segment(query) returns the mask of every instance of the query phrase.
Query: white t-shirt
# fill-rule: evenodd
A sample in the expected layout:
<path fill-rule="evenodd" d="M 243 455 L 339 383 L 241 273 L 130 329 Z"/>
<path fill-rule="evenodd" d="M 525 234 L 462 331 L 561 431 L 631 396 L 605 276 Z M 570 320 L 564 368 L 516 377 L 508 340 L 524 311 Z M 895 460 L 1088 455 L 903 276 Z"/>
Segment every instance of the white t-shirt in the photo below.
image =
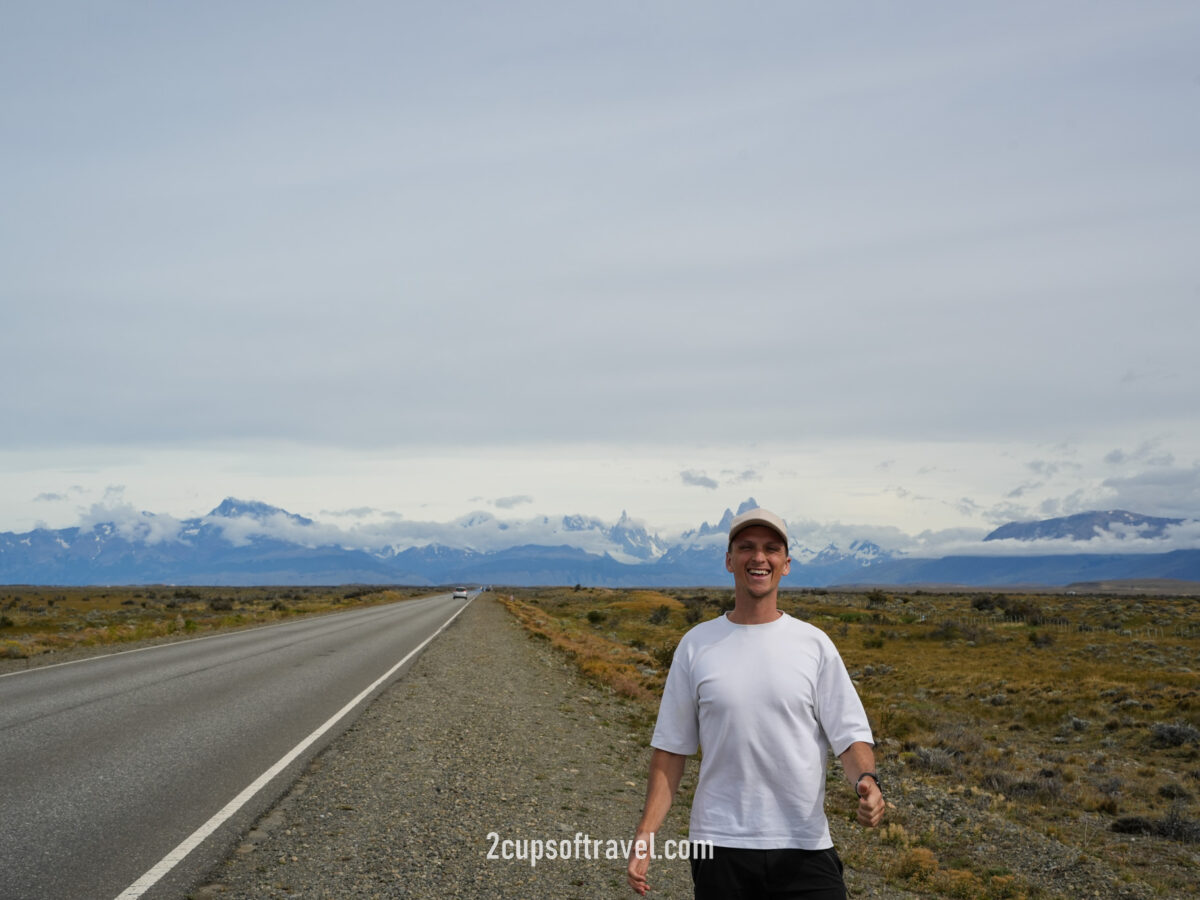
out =
<path fill-rule="evenodd" d="M 725 616 L 697 625 L 680 640 L 668 675 L 651 746 L 686 756 L 704 749 L 698 784 L 692 806 L 689 836 L 692 841 L 711 841 L 718 846 L 762 849 L 795 848 L 814 850 L 833 846 L 824 810 L 825 772 L 828 749 L 839 755 L 857 740 L 874 744 L 866 714 L 836 647 L 823 631 L 784 613 L 777 621 L 756 625 L 736 625 Z"/>

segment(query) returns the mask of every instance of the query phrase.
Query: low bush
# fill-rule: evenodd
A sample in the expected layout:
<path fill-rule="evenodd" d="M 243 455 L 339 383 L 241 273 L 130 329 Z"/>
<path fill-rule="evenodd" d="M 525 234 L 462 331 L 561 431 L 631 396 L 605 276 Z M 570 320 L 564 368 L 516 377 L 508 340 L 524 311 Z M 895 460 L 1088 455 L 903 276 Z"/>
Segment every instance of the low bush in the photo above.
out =
<path fill-rule="evenodd" d="M 1127 816 L 1119 818 L 1112 823 L 1111 830 L 1117 833 L 1154 836 L 1185 843 L 1200 843 L 1200 821 L 1186 817 L 1177 809 L 1173 809 L 1163 817 L 1157 819 L 1144 816 Z"/>
<path fill-rule="evenodd" d="M 677 642 L 671 641 L 655 647 L 651 654 L 662 671 L 669 670 L 677 646 Z"/>
<path fill-rule="evenodd" d="M 1161 786 L 1157 792 L 1158 796 L 1170 800 L 1175 800 L 1190 801 L 1194 796 L 1180 784 L 1172 782 Z"/>
<path fill-rule="evenodd" d="M 912 752 L 910 763 L 917 770 L 935 774 L 949 774 L 954 771 L 955 763 L 954 753 L 944 748 L 938 747 L 917 747 Z"/>
<path fill-rule="evenodd" d="M 903 854 L 892 867 L 891 874 L 895 877 L 908 881 L 926 881 L 940 868 L 936 857 L 932 851 L 923 847 L 916 847 Z"/>
<path fill-rule="evenodd" d="M 1152 739 L 1157 745 L 1165 747 L 1178 747 L 1190 744 L 1200 743 L 1200 731 L 1186 722 L 1178 721 L 1174 723 L 1155 723 L 1151 728 Z"/>

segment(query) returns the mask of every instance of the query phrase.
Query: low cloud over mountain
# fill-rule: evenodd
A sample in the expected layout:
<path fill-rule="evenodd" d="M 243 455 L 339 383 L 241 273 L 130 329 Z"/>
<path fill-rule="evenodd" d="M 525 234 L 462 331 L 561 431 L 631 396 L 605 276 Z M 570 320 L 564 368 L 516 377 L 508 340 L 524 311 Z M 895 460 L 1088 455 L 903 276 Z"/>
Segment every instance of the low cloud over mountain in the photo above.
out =
<path fill-rule="evenodd" d="M 581 583 L 618 586 L 716 585 L 729 583 L 723 564 L 727 531 L 736 511 L 728 509 L 716 520 L 667 538 L 625 512 L 615 524 L 583 515 L 505 520 L 483 511 L 444 523 L 414 522 L 393 514 L 346 527 L 316 521 L 261 502 L 228 498 L 203 517 L 185 519 L 139 511 L 124 503 L 92 506 L 77 528 L 0 534 L 0 581 L 11 583 L 334 583 L 357 582 L 423 584 L 458 582 L 525 584 Z M 1064 583 L 1098 578 L 1147 577 L 1200 579 L 1200 522 L 1193 519 L 1165 519 L 1116 510 L 1001 526 L 982 539 L 961 533 L 911 538 L 882 529 L 825 528 L 823 541 L 814 523 L 789 523 L 793 567 L 787 585 L 803 586 L 856 583 L 954 582 L 963 584 Z M 739 505 L 736 514 L 758 505 L 752 497 Z"/>

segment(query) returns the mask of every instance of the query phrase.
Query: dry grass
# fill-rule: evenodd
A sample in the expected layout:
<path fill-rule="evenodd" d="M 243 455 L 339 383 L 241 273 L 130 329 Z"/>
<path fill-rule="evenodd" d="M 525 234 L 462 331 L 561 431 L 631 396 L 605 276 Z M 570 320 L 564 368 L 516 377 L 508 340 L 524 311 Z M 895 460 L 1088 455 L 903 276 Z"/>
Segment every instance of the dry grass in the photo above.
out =
<path fill-rule="evenodd" d="M 914 892 L 931 896 L 999 898 L 1062 896 L 1016 859 L 970 849 L 993 845 L 996 831 L 1008 828 L 1068 850 L 1083 868 L 1088 863 L 1167 898 L 1199 893 L 1200 799 L 1200 600 L 1190 597 L 844 592 L 786 591 L 782 608 L 825 629 L 839 647 L 872 719 L 884 778 L 913 788 L 914 806 L 891 811 L 892 829 L 872 833 L 850 861 Z M 531 632 L 566 650 L 586 673 L 653 710 L 660 694 L 672 650 L 686 628 L 731 606 L 731 592 L 698 590 L 620 591 L 593 589 L 505 590 L 509 607 Z"/>
<path fill-rule="evenodd" d="M 26 659 L 59 651 L 196 634 L 281 620 L 290 617 L 400 600 L 418 593 L 415 589 L 335 587 L 237 588 L 156 586 L 83 588 L 64 587 L 0 586 L 0 659 Z"/>
<path fill-rule="evenodd" d="M 573 659 L 583 673 L 629 698 L 648 704 L 653 703 L 660 691 L 665 677 L 645 641 L 660 625 L 651 625 L 650 620 L 661 606 L 672 607 L 672 598 L 646 591 L 638 591 L 633 595 L 614 596 L 613 603 L 605 608 L 603 620 L 593 616 L 589 620 L 586 609 L 580 617 L 575 606 L 579 599 L 555 601 L 553 592 L 543 592 L 533 603 L 510 596 L 501 600 L 531 634 L 546 639 Z M 597 629 L 605 625 L 622 636 L 616 640 Z M 568 607 L 574 611 L 560 615 Z"/>

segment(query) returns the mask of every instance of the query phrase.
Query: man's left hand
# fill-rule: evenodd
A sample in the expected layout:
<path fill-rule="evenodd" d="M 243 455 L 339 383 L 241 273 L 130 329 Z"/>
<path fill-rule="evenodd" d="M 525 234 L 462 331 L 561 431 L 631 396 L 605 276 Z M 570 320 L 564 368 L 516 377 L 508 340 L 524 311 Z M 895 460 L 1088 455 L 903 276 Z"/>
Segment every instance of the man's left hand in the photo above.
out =
<path fill-rule="evenodd" d="M 867 827 L 876 827 L 883 819 L 885 808 L 885 802 L 878 784 L 873 778 L 862 778 L 857 785 L 859 800 L 857 811 L 857 818 L 859 823 Z"/>

